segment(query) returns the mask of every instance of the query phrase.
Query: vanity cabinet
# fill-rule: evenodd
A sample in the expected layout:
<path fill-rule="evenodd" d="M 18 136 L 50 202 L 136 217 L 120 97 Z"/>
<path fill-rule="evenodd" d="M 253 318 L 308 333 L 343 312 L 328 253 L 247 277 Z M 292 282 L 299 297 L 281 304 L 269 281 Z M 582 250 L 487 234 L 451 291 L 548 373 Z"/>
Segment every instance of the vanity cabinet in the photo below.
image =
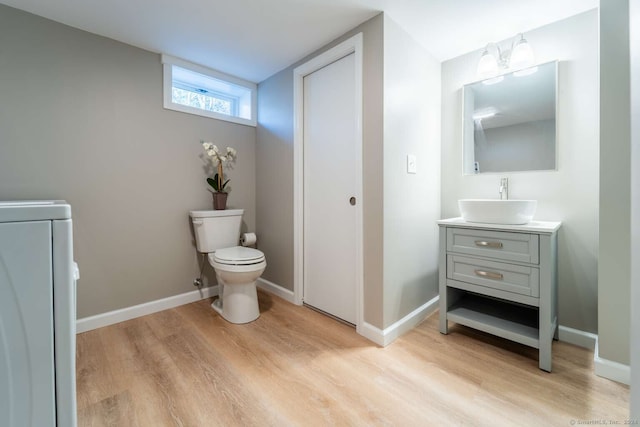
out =
<path fill-rule="evenodd" d="M 470 327 L 539 349 L 539 368 L 550 373 L 552 365 L 552 342 L 557 336 L 557 233 L 562 223 L 535 221 L 525 225 L 509 225 L 487 224 L 465 222 L 461 217 L 438 221 L 440 232 L 439 295 L 439 328 L 441 333 L 447 334 L 449 321 Z"/>

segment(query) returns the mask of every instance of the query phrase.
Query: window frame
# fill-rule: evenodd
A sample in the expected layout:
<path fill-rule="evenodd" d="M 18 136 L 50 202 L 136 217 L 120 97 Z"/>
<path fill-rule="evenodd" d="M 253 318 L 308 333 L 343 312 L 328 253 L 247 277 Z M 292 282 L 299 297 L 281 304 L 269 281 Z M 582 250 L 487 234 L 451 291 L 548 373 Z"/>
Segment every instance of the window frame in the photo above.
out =
<path fill-rule="evenodd" d="M 257 84 L 199 65 L 174 57 L 168 55 L 162 54 L 161 59 L 163 66 L 163 105 L 165 109 L 177 111 L 230 122 L 255 127 L 257 124 Z M 173 67 L 175 66 L 235 85 L 245 88 L 250 90 L 251 104 L 251 118 L 247 119 L 240 117 L 218 113 L 172 102 L 173 74 Z"/>

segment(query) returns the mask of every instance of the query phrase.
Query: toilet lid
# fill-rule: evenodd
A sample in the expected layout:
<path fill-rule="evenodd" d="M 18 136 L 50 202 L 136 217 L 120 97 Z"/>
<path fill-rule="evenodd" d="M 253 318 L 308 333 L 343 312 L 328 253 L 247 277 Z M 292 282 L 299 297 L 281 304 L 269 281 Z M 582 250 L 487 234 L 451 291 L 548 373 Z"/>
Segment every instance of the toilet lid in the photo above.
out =
<path fill-rule="evenodd" d="M 236 265 L 241 264 L 245 265 L 258 263 L 264 261 L 264 255 L 261 251 L 251 248 L 237 246 L 233 247 L 220 249 L 215 251 L 214 256 L 214 260 L 222 264 L 234 264 Z"/>

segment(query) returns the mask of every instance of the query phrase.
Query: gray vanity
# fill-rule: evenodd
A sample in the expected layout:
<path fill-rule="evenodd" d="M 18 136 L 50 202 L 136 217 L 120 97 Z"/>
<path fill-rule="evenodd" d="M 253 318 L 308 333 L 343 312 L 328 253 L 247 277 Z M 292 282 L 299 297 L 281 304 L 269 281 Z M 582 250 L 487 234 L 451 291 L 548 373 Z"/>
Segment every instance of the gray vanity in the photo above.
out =
<path fill-rule="evenodd" d="M 441 333 L 447 334 L 449 321 L 470 327 L 539 349 L 539 368 L 550 373 L 552 366 L 552 342 L 557 336 L 557 233 L 562 223 L 535 221 L 522 225 L 508 225 L 465 222 L 461 217 L 438 221 L 440 232 L 439 296 L 439 327 Z"/>

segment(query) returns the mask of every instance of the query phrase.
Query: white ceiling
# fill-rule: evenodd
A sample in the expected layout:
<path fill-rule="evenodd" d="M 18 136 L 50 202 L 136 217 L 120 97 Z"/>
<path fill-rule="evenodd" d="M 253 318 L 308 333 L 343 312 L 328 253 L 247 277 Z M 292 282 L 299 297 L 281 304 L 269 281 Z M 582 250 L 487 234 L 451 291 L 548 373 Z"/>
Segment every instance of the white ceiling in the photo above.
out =
<path fill-rule="evenodd" d="M 258 83 L 382 11 L 411 33 L 440 62 L 482 47 L 490 41 L 498 41 L 599 6 L 596 0 L 227 0 L 0 0 L 0 2 L 68 25 L 152 51 L 169 54 Z"/>

